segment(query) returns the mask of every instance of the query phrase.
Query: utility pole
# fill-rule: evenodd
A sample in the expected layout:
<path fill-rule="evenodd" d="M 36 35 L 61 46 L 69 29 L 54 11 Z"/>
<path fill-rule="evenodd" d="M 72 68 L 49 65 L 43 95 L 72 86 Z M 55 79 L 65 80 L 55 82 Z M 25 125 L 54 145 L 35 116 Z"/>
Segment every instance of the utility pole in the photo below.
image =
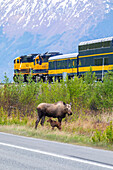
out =
<path fill-rule="evenodd" d="M 103 56 L 102 65 L 102 81 L 103 83 L 104 71 L 104 58 Z"/>

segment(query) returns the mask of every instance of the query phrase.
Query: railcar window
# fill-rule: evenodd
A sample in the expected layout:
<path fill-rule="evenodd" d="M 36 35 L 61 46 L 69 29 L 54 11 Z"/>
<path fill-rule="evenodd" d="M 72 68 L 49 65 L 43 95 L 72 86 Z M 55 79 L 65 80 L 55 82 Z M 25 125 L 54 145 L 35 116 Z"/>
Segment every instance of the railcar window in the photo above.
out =
<path fill-rule="evenodd" d="M 105 41 L 103 42 L 99 42 L 90 44 L 80 45 L 78 48 L 79 51 L 84 51 L 90 49 L 95 49 L 105 47 L 110 47 L 111 45 L 111 41 Z M 113 39 L 112 41 L 112 47 L 113 45 Z"/>
<path fill-rule="evenodd" d="M 83 46 L 79 46 L 79 51 L 83 51 Z"/>
<path fill-rule="evenodd" d="M 64 65 L 64 60 L 62 60 L 61 63 L 61 68 L 62 68 L 66 67 Z"/>
<path fill-rule="evenodd" d="M 104 41 L 106 42 L 102 42 L 102 47 L 110 47 L 111 41 Z"/>
<path fill-rule="evenodd" d="M 83 45 L 78 47 L 79 51 L 84 51 L 90 49 L 95 49 L 105 47 L 110 47 L 111 41 L 106 41 L 108 42 L 100 42 L 89 44 Z"/>
<path fill-rule="evenodd" d="M 49 69 L 52 69 L 52 62 L 49 62 Z"/>
<path fill-rule="evenodd" d="M 83 46 L 79 47 L 81 48 L 81 51 L 85 50 L 85 47 Z"/>
<path fill-rule="evenodd" d="M 49 69 L 52 69 L 52 62 L 49 62 Z"/>
<path fill-rule="evenodd" d="M 106 58 L 104 58 L 104 65 L 108 65 L 109 63 L 108 57 Z"/>
<path fill-rule="evenodd" d="M 98 58 L 100 59 L 94 59 L 94 61 L 95 65 L 100 66 L 98 65 L 103 65 L 103 58 Z M 105 58 L 104 59 L 104 65 L 108 65 L 109 61 L 108 62 L 108 57 L 107 57 Z"/>
<path fill-rule="evenodd" d="M 62 67 L 61 61 L 57 61 L 56 64 L 56 65 L 58 69 Z"/>
<path fill-rule="evenodd" d="M 53 62 L 51 62 L 49 63 L 50 69 L 54 69 L 54 64 L 56 63 Z"/>
<path fill-rule="evenodd" d="M 14 65 L 16 62 L 16 60 L 14 60 Z"/>
<path fill-rule="evenodd" d="M 95 43 L 94 46 L 96 48 L 101 48 L 102 46 L 101 42 L 97 43 Z"/>
<path fill-rule="evenodd" d="M 100 59 L 95 59 L 95 65 L 97 66 L 102 65 L 102 58 L 98 58 Z"/>
<path fill-rule="evenodd" d="M 82 51 L 82 46 L 78 46 L 78 51 Z"/>
<path fill-rule="evenodd" d="M 76 68 L 77 66 L 77 60 L 73 60 L 73 67 Z"/>
<path fill-rule="evenodd" d="M 52 69 L 55 69 L 55 62 L 50 63 L 52 64 Z"/>
<path fill-rule="evenodd" d="M 86 60 L 87 59 L 83 58 L 81 60 L 81 65 L 84 66 L 85 66 L 85 62 Z"/>
<path fill-rule="evenodd" d="M 68 67 L 71 68 L 72 68 L 73 64 L 73 61 L 72 60 L 68 60 Z"/>
<path fill-rule="evenodd" d="M 82 51 L 87 50 L 87 45 L 81 45 L 83 46 L 79 46 L 79 51 Z"/>
<path fill-rule="evenodd" d="M 86 47 L 86 49 L 89 49 L 90 48 L 90 44 L 87 44 Z"/>
<path fill-rule="evenodd" d="M 62 63 L 62 68 L 65 69 L 67 68 L 67 60 L 63 60 Z"/>
<path fill-rule="evenodd" d="M 83 48 L 83 50 L 87 50 L 87 45 L 84 45 Z"/>
<path fill-rule="evenodd" d="M 113 38 L 111 44 L 113 47 Z"/>
<path fill-rule="evenodd" d="M 95 44 L 90 44 L 89 47 L 89 49 L 95 49 Z"/>

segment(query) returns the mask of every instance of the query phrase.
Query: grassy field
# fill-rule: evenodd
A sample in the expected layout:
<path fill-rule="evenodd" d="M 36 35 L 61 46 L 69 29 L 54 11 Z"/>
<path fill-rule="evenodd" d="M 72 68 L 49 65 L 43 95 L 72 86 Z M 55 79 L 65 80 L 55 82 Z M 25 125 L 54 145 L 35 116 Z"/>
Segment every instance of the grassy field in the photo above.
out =
<path fill-rule="evenodd" d="M 103 83 L 99 81 L 95 82 L 96 78 L 95 75 L 90 72 L 86 73 L 83 78 L 78 78 L 76 75 L 74 79 L 59 82 L 53 82 L 53 84 L 45 83 L 41 82 L 35 84 L 29 76 L 28 83 L 23 83 L 21 77 L 18 84 L 10 84 L 6 75 L 5 74 L 4 86 L 0 88 L 0 131 L 12 133 L 26 136 L 30 136 L 38 138 L 53 140 L 63 142 L 84 145 L 103 148 L 113 150 L 113 88 L 113 72 L 108 72 L 104 77 Z M 62 129 L 60 132 L 58 129 L 52 130 L 46 118 L 45 123 L 43 128 L 39 123 L 37 130 L 34 129 L 37 116 L 36 108 L 38 104 L 44 102 L 53 103 L 59 101 L 63 101 L 66 103 L 72 103 L 72 107 L 73 115 L 68 117 L 66 123 L 63 119 L 62 125 Z"/>
<path fill-rule="evenodd" d="M 103 135 L 98 133 L 103 132 L 104 135 L 105 133 L 107 128 L 110 127 L 110 123 L 105 122 L 106 119 L 107 121 L 108 115 L 103 116 L 100 118 L 99 119 L 94 116 L 93 117 L 90 115 L 85 115 L 85 116 L 77 118 L 77 120 L 72 122 L 72 117 L 69 117 L 68 121 L 67 122 L 63 121 L 62 124 L 62 129 L 60 132 L 56 127 L 53 131 L 49 123 L 47 123 L 47 117 L 43 127 L 39 124 L 37 129 L 36 131 L 34 127 L 36 119 L 29 117 L 29 118 L 24 120 L 24 119 L 18 122 L 17 119 L 17 117 L 14 121 L 11 117 L 11 121 L 7 120 L 7 123 L 2 123 L 4 124 L 0 125 L 0 131 L 14 134 L 32 137 L 37 138 L 45 139 L 50 140 L 67 143 L 83 145 L 88 146 L 101 148 L 111 150 L 113 150 L 113 145 L 112 138 L 110 142 L 109 140 L 110 139 L 106 137 L 102 140 L 99 138 Z M 101 122 L 97 121 L 101 118 Z M 111 131 L 108 132 L 111 133 Z M 111 118 L 112 120 L 112 115 Z"/>

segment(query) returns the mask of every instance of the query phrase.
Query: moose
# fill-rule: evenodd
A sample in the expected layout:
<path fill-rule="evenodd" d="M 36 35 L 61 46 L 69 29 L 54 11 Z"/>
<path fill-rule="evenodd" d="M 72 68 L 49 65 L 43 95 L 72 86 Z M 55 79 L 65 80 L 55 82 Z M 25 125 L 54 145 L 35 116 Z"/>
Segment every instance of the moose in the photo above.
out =
<path fill-rule="evenodd" d="M 53 120 L 50 118 L 46 121 L 49 122 L 52 127 L 52 129 L 53 131 L 56 126 L 60 131 L 61 129 L 61 123 Z"/>
<path fill-rule="evenodd" d="M 45 103 L 40 103 L 37 107 L 38 117 L 35 123 L 35 129 L 37 129 L 38 124 L 40 121 L 41 119 L 41 124 L 43 127 L 45 119 L 46 116 L 49 117 L 57 118 L 61 125 L 62 119 L 66 117 L 66 113 L 68 115 L 72 115 L 71 104 L 66 104 L 66 103 L 62 101 L 58 101 L 58 102 L 53 104 Z"/>

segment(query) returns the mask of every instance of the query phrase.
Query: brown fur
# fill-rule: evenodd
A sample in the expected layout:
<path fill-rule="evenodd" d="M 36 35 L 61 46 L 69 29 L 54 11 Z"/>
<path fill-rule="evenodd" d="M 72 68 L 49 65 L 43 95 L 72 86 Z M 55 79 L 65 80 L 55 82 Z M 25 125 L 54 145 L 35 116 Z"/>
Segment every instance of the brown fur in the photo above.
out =
<path fill-rule="evenodd" d="M 51 124 L 53 131 L 55 126 L 56 127 L 60 130 L 61 130 L 61 123 L 53 120 L 50 118 L 46 121 L 49 122 L 51 122 L 49 123 Z"/>
<path fill-rule="evenodd" d="M 46 116 L 49 117 L 57 118 L 59 120 L 57 121 L 61 123 L 62 119 L 66 117 L 66 115 L 72 115 L 71 104 L 65 104 L 64 102 L 60 101 L 58 102 L 53 104 L 45 103 L 40 103 L 37 108 L 38 116 L 37 121 L 35 123 L 35 129 L 37 128 L 38 124 L 40 121 L 41 119 L 41 124 L 43 127 L 45 119 Z"/>

